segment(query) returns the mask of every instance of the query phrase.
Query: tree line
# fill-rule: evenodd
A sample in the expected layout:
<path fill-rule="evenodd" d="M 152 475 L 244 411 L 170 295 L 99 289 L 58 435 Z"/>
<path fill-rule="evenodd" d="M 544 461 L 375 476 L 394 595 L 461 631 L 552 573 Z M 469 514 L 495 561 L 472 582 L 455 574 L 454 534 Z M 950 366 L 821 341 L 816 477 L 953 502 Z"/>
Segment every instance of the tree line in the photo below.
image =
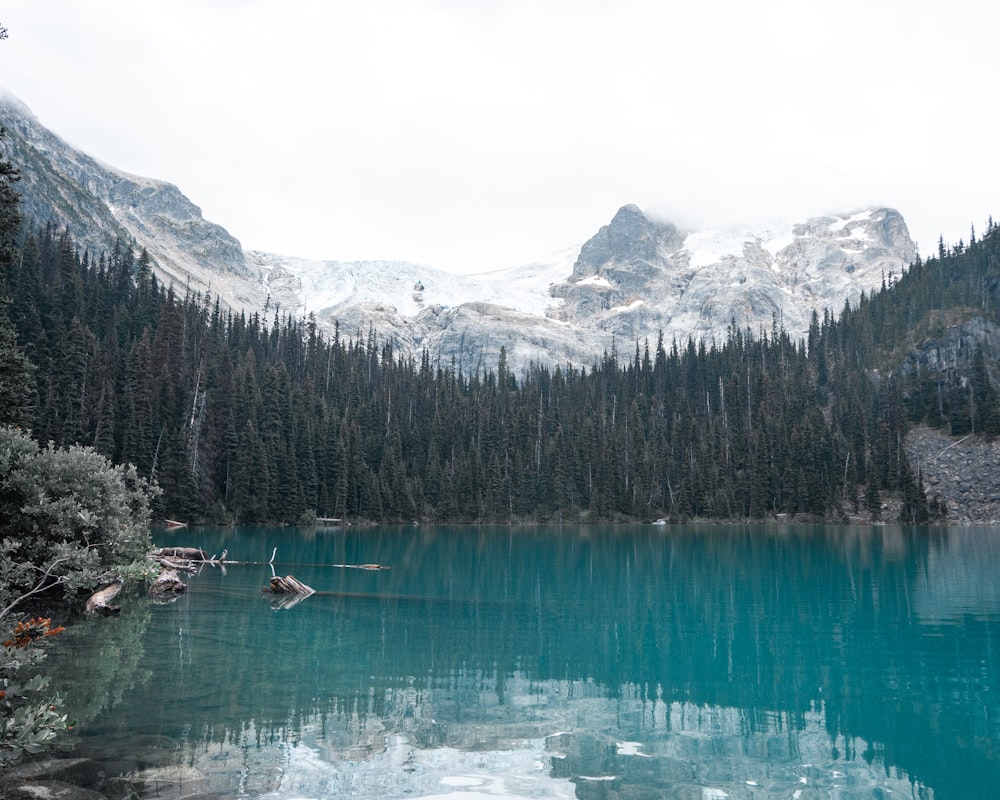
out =
<path fill-rule="evenodd" d="M 985 236 L 914 264 L 903 277 L 835 315 L 815 313 L 806 341 L 794 341 L 778 326 L 754 332 L 733 327 L 725 343 L 644 341 L 604 354 L 588 367 L 536 364 L 516 375 L 502 354 L 496 367 L 471 375 L 424 353 L 402 353 L 374 330 L 326 334 L 310 318 L 235 312 L 208 295 L 182 293 L 156 279 L 149 256 L 122 241 L 111 253 L 82 252 L 53 224 L 23 228 L 4 260 L 3 289 L 9 300 L 0 337 L 8 368 L 23 372 L 23 385 L 3 396 L 12 381 L 0 382 L 4 420 L 21 424 L 43 442 L 87 445 L 117 464 L 134 464 L 138 475 L 160 485 L 156 514 L 194 522 L 300 522 L 315 516 L 386 521 L 630 520 L 794 516 L 835 520 L 854 513 L 878 515 L 886 496 L 900 496 L 906 520 L 922 522 L 943 509 L 925 498 L 919 473 L 908 461 L 901 443 L 908 424 L 925 422 L 997 432 L 998 405 L 984 357 L 945 388 L 929 376 L 901 377 L 884 360 L 934 314 L 995 316 L 998 238 L 992 221 Z"/>

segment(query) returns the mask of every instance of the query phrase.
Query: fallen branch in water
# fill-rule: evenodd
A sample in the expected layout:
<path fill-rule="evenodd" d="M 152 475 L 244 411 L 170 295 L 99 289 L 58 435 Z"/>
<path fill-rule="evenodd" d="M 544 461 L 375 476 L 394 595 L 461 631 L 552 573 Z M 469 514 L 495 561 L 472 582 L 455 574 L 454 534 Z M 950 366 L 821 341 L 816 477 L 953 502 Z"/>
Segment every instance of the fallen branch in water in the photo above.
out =
<path fill-rule="evenodd" d="M 117 614 L 120 610 L 120 606 L 114 606 L 109 604 L 121 591 L 123 584 L 123 580 L 119 578 L 110 584 L 93 593 L 86 602 L 85 607 L 85 613 L 89 615 L 96 615 L 100 614 L 104 615 Z"/>
<path fill-rule="evenodd" d="M 172 570 L 180 572 L 184 572 L 193 573 L 197 572 L 200 564 L 206 562 L 194 562 L 187 560 L 180 560 L 167 557 L 163 557 L 158 560 L 159 565 L 168 570 Z"/>
<path fill-rule="evenodd" d="M 207 554 L 202 550 L 198 548 L 186 547 L 163 547 L 153 551 L 153 556 L 158 558 L 163 557 L 167 557 L 191 561 L 205 561 L 209 560 Z"/>
<path fill-rule="evenodd" d="M 219 558 L 214 554 L 210 557 L 202 549 L 186 547 L 165 547 L 153 550 L 149 557 L 166 569 L 192 573 L 197 572 L 202 565 L 219 566 L 224 570 L 226 564 L 238 564 L 243 562 L 225 560 L 229 550 L 224 550 Z"/>

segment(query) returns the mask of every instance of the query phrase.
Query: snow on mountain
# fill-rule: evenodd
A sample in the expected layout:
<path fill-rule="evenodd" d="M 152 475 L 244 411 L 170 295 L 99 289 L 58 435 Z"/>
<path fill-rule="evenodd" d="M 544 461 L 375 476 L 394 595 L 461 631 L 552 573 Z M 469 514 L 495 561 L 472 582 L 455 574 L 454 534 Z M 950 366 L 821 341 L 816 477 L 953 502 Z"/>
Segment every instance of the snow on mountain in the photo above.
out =
<path fill-rule="evenodd" d="M 552 293 L 566 301 L 560 318 L 575 324 L 605 331 L 627 341 L 655 338 L 661 330 L 666 338 L 724 341 L 733 325 L 753 332 L 770 331 L 775 321 L 795 337 L 805 336 L 813 309 L 839 313 L 846 301 L 856 304 L 862 291 L 871 291 L 894 274 L 898 276 L 915 257 L 915 249 L 901 216 L 892 209 L 866 209 L 848 214 L 814 218 L 801 223 L 775 227 L 682 232 L 669 223 L 652 220 L 634 206 L 625 206 L 582 250 L 570 278 L 552 287 Z"/>
<path fill-rule="evenodd" d="M 502 347 L 514 369 L 531 363 L 589 365 L 614 348 L 626 353 L 635 341 L 704 339 L 722 342 L 733 323 L 752 332 L 769 331 L 775 320 L 795 337 L 804 336 L 813 309 L 836 312 L 903 271 L 916 255 L 902 216 L 890 209 L 865 209 L 778 226 L 708 231 L 681 231 L 671 223 L 650 218 L 634 205 L 624 206 L 588 241 L 526 266 L 472 275 L 452 275 L 425 265 L 380 261 L 317 261 L 242 249 L 240 243 L 219 225 L 203 219 L 200 209 L 170 183 L 129 175 L 77 151 L 39 123 L 22 102 L 0 95 L 0 124 L 9 131 L 7 154 L 21 171 L 22 206 L 28 219 L 67 227 L 76 242 L 95 253 L 111 250 L 119 240 L 147 249 L 159 278 L 182 289 L 209 293 L 234 310 L 277 312 L 303 318 L 311 314 L 328 331 L 338 325 L 348 337 L 374 328 L 380 337 L 417 356 L 424 349 L 440 364 L 452 363 L 467 372 L 495 367 Z"/>
<path fill-rule="evenodd" d="M 706 230 L 690 233 L 685 237 L 683 249 L 688 255 L 689 267 L 696 268 L 710 266 L 721 262 L 728 257 L 737 258 L 743 255 L 745 243 L 760 242 L 763 249 L 772 253 L 776 253 L 794 241 L 793 225 L 789 224 L 778 228 L 732 228 L 720 230 Z"/>
<path fill-rule="evenodd" d="M 550 285 L 564 278 L 572 265 L 577 250 L 570 249 L 553 255 L 548 259 L 517 268 L 470 275 L 454 275 L 427 266 L 403 262 L 371 261 L 350 262 L 338 261 L 318 261 L 251 251 L 247 253 L 248 261 L 258 268 L 263 282 L 274 287 L 275 299 L 282 299 L 300 315 L 314 314 L 319 318 L 331 317 L 351 306 L 378 305 L 392 309 L 402 317 L 414 318 L 428 307 L 450 308 L 471 302 L 486 303 L 529 314 L 544 315 L 547 308 L 555 302 L 549 293 Z"/>

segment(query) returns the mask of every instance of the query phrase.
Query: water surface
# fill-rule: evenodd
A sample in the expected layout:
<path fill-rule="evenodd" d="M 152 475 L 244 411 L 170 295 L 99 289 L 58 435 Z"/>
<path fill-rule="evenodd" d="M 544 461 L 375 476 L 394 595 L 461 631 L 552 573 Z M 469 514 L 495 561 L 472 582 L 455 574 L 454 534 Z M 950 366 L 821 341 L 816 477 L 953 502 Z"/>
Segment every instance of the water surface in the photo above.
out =
<path fill-rule="evenodd" d="M 201 791 L 278 800 L 309 797 L 572 797 L 781 798 L 1000 797 L 998 677 L 1000 534 L 987 528 L 641 526 L 629 527 L 422 527 L 356 529 L 193 529 L 157 534 L 157 543 L 191 545 L 247 563 L 203 570 L 189 579 L 189 592 L 167 606 L 131 599 L 119 618 L 88 621 L 65 634 L 54 656 L 84 744 L 119 760 L 122 771 L 153 763 L 185 765 L 184 777 Z M 289 608 L 260 593 L 273 572 L 298 578 L 321 592 Z"/>

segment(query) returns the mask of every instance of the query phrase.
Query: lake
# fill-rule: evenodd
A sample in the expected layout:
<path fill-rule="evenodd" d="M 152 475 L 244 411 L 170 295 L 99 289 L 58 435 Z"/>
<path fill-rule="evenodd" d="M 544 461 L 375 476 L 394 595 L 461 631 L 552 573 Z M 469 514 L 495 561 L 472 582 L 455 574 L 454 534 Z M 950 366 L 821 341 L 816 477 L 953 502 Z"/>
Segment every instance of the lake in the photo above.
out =
<path fill-rule="evenodd" d="M 154 532 L 157 545 L 190 545 L 244 563 L 202 568 L 176 602 L 156 606 L 141 595 L 125 599 L 121 617 L 85 621 L 54 640 L 50 661 L 78 725 L 79 751 L 104 758 L 118 772 L 147 768 L 147 786 L 164 798 L 200 792 L 275 800 L 306 798 L 624 798 L 945 798 L 1000 797 L 1000 627 L 1000 529 L 978 527 L 666 526 L 275 528 L 212 528 Z M 272 575 L 292 575 L 320 592 L 294 604 L 260 593 Z"/>

